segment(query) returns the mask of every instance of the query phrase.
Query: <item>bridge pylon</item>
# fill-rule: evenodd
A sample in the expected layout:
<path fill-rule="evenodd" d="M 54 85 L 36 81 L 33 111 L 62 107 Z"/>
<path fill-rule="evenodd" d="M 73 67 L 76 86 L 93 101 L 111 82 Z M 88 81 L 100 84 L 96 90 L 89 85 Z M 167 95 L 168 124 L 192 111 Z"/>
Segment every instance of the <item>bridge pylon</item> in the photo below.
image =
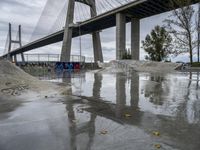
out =
<path fill-rule="evenodd" d="M 7 39 L 9 39 L 8 43 L 9 41 L 8 49 L 7 58 L 8 60 L 12 60 L 12 56 L 10 55 L 12 44 L 19 44 L 19 47 L 22 47 L 21 36 L 21 25 L 18 26 L 18 35 L 17 33 L 18 38 L 17 36 L 18 39 L 14 40 L 12 40 L 12 26 L 10 22 L 9 24 L 9 32 L 8 30 L 9 35 L 8 33 L 9 38 Z M 21 54 L 22 62 L 25 62 L 24 56 L 22 52 Z M 14 55 L 14 61 L 17 62 L 17 57 L 18 56 Z"/>
<path fill-rule="evenodd" d="M 70 61 L 71 49 L 72 38 L 73 28 L 74 12 L 75 6 L 75 2 L 79 2 L 87 5 L 90 7 L 91 17 L 95 17 L 97 14 L 95 2 L 95 0 L 69 0 L 68 5 L 67 15 L 66 20 L 64 32 L 63 43 L 62 48 L 60 61 L 64 62 L 68 62 Z M 101 44 L 100 33 L 98 32 L 93 32 L 92 35 L 93 45 L 94 57 L 94 61 L 96 62 L 101 61 L 99 62 L 103 62 L 103 57 Z"/>
<path fill-rule="evenodd" d="M 131 56 L 133 60 L 139 60 L 140 58 L 140 19 L 138 18 L 131 17 L 124 13 L 117 13 L 116 16 L 116 59 L 119 60 L 123 59 L 123 56 L 125 56 L 126 50 L 126 21 L 127 17 L 131 19 Z"/>

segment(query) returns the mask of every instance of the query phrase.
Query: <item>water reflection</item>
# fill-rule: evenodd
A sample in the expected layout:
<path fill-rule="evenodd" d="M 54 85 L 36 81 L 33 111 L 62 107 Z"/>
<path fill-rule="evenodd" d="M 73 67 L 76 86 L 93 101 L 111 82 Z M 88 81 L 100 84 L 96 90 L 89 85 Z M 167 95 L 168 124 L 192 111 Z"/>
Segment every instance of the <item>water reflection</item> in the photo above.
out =
<path fill-rule="evenodd" d="M 133 108 L 138 109 L 139 101 L 139 75 L 137 73 L 133 72 L 131 75 L 131 86 L 130 91 L 131 95 L 130 93 L 131 101 L 130 103 Z"/>
<path fill-rule="evenodd" d="M 129 140 L 135 136 L 127 135 L 127 131 L 131 133 L 132 132 L 131 127 L 138 127 L 147 133 L 158 130 L 170 139 L 170 141 L 162 137 L 159 141 L 163 145 L 167 143 L 168 144 L 163 147 L 173 149 L 179 148 L 181 149 L 190 148 L 195 150 L 199 148 L 200 146 L 196 140 L 200 138 L 200 134 L 195 131 L 200 129 L 200 103 L 199 98 L 198 73 L 180 74 L 174 74 L 159 76 L 148 74 L 141 74 L 134 72 L 127 76 L 122 73 L 114 74 L 116 75 L 108 75 L 96 73 L 94 74 L 86 74 L 86 81 L 89 76 L 91 82 L 82 82 L 83 86 L 82 93 L 77 95 L 81 98 L 78 100 L 67 102 L 66 108 L 68 112 L 68 118 L 70 123 L 69 127 L 71 138 L 71 149 L 76 150 L 77 146 L 86 145 L 80 149 L 96 149 L 92 146 L 97 146 L 96 144 L 99 134 L 99 130 L 110 127 L 108 130 L 112 128 L 112 124 L 116 124 L 117 128 L 121 128 L 121 131 L 116 130 L 109 135 L 114 137 L 119 134 L 126 136 Z M 104 92 L 106 88 L 103 84 L 107 84 L 108 81 L 112 83 L 113 88 L 105 94 Z M 84 105 L 82 115 L 78 114 L 76 111 L 79 104 Z M 78 85 L 78 80 L 66 81 L 67 82 L 73 82 L 72 85 Z M 83 134 L 89 138 L 85 140 L 86 144 L 82 143 Z M 77 93 L 76 88 L 72 88 L 72 93 Z M 81 121 L 81 123 L 77 122 L 76 114 Z M 147 137 L 144 133 L 136 136 L 143 136 Z M 126 114 L 129 114 L 131 117 L 127 119 Z M 129 143 L 128 146 L 133 145 L 136 143 Z M 191 138 L 189 142 L 184 136 L 185 137 Z M 129 130 L 125 125 L 130 125 Z M 90 90 L 92 94 L 88 94 L 88 90 Z M 83 102 L 86 98 L 87 103 Z M 114 141 L 118 140 L 117 136 Z M 110 96 L 114 99 L 109 99 Z M 93 87 L 91 88 L 85 88 L 87 87 Z M 101 129 L 99 126 L 101 123 Z"/>
<path fill-rule="evenodd" d="M 67 102 L 66 107 L 66 109 L 68 113 L 68 118 L 69 126 L 68 124 L 69 129 L 70 139 L 70 150 L 76 150 L 81 148 L 76 147 L 78 146 L 77 145 L 81 146 L 79 145 L 84 144 L 80 147 L 82 147 L 81 149 L 88 150 L 90 150 L 91 147 L 94 140 L 95 132 L 95 120 L 97 115 L 93 114 L 91 114 L 87 117 L 89 117 L 89 121 L 85 121 L 85 118 L 83 116 L 82 120 L 84 120 L 82 123 L 79 119 L 78 120 L 76 115 L 79 115 L 80 112 L 77 111 L 78 107 L 71 101 L 72 102 Z M 87 139 L 88 136 L 88 140 L 87 142 L 83 144 L 83 143 L 80 144 L 80 141 L 76 139 L 81 135 L 85 134 L 83 135 L 85 135 L 84 139 Z"/>
<path fill-rule="evenodd" d="M 117 117 L 122 117 L 124 112 L 127 111 L 127 107 L 135 110 L 139 110 L 145 112 L 150 112 L 157 115 L 171 116 L 174 117 L 178 116 L 184 120 L 190 123 L 195 123 L 199 122 L 200 118 L 198 107 L 199 105 L 199 72 L 190 72 L 171 74 L 163 75 L 144 73 L 138 73 L 134 72 L 130 74 L 116 73 L 118 74 L 107 74 L 84 72 L 66 72 L 57 74 L 52 78 L 55 78 L 71 85 L 72 85 L 71 91 L 74 95 L 83 96 L 87 98 L 96 100 L 105 103 L 109 102 L 111 104 L 115 106 L 115 107 L 111 109 Z"/>
<path fill-rule="evenodd" d="M 142 111 L 148 111 L 154 114 L 159 114 L 167 116 L 176 116 L 180 110 L 190 109 L 187 105 L 191 106 L 191 104 L 198 103 L 199 99 L 199 73 L 173 74 L 168 75 L 164 75 L 140 74 L 134 72 L 128 76 L 122 73 L 119 73 L 115 75 L 101 74 L 95 73 L 97 74 L 86 73 L 86 77 L 85 81 L 89 82 L 83 82 L 82 85 L 81 95 L 91 99 L 91 98 L 103 102 L 109 102 L 117 107 L 116 108 L 115 113 L 117 117 L 123 116 L 122 112 L 128 107 L 135 109 L 139 109 Z M 78 80 L 74 80 L 72 84 L 76 86 L 79 82 Z M 78 94 L 75 87 L 72 91 L 76 96 Z M 185 104 L 189 100 L 190 104 Z"/>
<path fill-rule="evenodd" d="M 94 78 L 93 91 L 93 97 L 98 98 L 102 97 L 101 96 L 102 81 L 102 78 L 103 80 L 102 74 L 96 74 L 98 73 L 94 74 Z"/>
<path fill-rule="evenodd" d="M 145 86 L 143 90 L 145 98 L 148 98 L 150 102 L 154 104 L 155 105 L 163 105 L 163 101 L 162 97 L 164 90 L 163 86 L 164 77 L 156 76 L 151 76 L 149 81 L 151 82 L 145 82 L 147 83 L 143 86 Z M 167 90 L 167 88 L 164 89 Z M 155 84 L 152 84 L 153 83 Z M 150 87 L 152 88 L 149 88 Z"/>
<path fill-rule="evenodd" d="M 126 78 L 124 78 L 122 74 L 117 74 L 116 77 L 116 112 L 115 110 L 116 114 L 116 117 L 121 117 L 123 114 L 122 113 L 125 107 L 126 103 L 126 88 L 125 86 Z"/>
<path fill-rule="evenodd" d="M 68 113 L 69 128 L 70 140 L 70 146 L 71 148 L 69 149 L 74 150 L 78 149 L 76 147 L 76 125 L 73 121 L 75 120 L 75 114 L 73 109 L 73 105 L 69 103 L 68 104 L 66 107 L 66 109 Z"/>
<path fill-rule="evenodd" d="M 70 149 L 75 150 L 79 149 L 84 150 L 97 149 L 132 149 L 132 147 L 138 150 L 152 149 L 152 144 L 157 143 L 161 143 L 163 149 L 168 149 L 173 150 L 177 149 L 186 150 L 186 149 L 199 150 L 200 144 L 197 139 L 200 139 L 200 126 L 199 74 L 194 72 L 169 74 L 162 75 L 154 74 L 133 72 L 130 74 L 119 73 L 115 74 L 104 74 L 85 72 L 87 73 L 82 73 L 80 77 L 73 74 L 69 75 L 68 73 L 62 75 L 62 81 L 71 85 L 71 93 L 77 97 L 68 97 L 64 102 L 67 111 L 68 119 L 67 127 L 68 127 L 70 137 L 69 141 Z M 159 131 L 162 135 L 158 138 L 152 136 L 152 131 Z M 99 134 L 102 129 L 108 131 L 107 135 Z M 129 117 L 126 116 L 127 113 Z"/>

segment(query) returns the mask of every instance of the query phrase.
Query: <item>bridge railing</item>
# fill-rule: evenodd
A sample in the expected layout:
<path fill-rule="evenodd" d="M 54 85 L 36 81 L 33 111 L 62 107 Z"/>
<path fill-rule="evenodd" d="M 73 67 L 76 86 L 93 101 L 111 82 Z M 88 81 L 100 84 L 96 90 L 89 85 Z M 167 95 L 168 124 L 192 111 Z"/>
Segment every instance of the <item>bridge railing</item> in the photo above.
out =
<path fill-rule="evenodd" d="M 59 62 L 60 60 L 60 54 L 24 54 L 25 62 Z M 85 56 L 75 55 L 71 55 L 70 61 L 73 62 L 85 62 Z M 20 58 L 18 61 L 19 62 L 21 62 Z"/>

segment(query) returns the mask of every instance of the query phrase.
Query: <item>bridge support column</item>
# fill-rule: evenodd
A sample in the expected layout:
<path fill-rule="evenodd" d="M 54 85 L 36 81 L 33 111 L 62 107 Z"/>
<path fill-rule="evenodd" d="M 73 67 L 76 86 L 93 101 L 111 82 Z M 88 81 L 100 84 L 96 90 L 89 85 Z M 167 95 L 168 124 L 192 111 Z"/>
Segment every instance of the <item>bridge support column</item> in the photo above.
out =
<path fill-rule="evenodd" d="M 98 32 L 93 32 L 92 34 L 93 44 L 94 58 L 94 62 L 101 61 L 99 62 L 103 62 L 103 57 L 101 44 L 100 33 Z M 91 5 L 90 9 L 91 15 L 91 17 L 93 17 L 97 16 L 95 1 L 95 0 L 94 1 L 90 1 Z"/>
<path fill-rule="evenodd" d="M 12 61 L 12 58 L 10 54 L 11 50 L 11 46 L 12 36 L 11 27 L 11 23 L 9 23 L 9 32 L 8 30 L 9 38 L 9 44 L 8 49 L 7 60 Z"/>
<path fill-rule="evenodd" d="M 25 61 L 24 54 L 22 52 L 21 55 L 22 62 L 24 65 Z"/>
<path fill-rule="evenodd" d="M 101 43 L 99 32 L 94 32 L 93 34 L 92 32 L 93 46 L 94 58 L 94 62 L 101 61 L 99 62 L 103 62 L 103 57 Z"/>
<path fill-rule="evenodd" d="M 131 21 L 131 55 L 133 60 L 139 60 L 140 58 L 140 20 L 135 18 L 132 18 Z"/>
<path fill-rule="evenodd" d="M 14 55 L 14 62 L 17 63 L 17 55 Z"/>
<path fill-rule="evenodd" d="M 126 38 L 126 15 L 121 13 L 117 13 L 119 14 L 116 14 L 116 59 L 118 60 L 122 59 L 123 56 L 125 51 L 126 45 L 126 40 L 125 42 Z"/>
<path fill-rule="evenodd" d="M 21 48 L 22 46 L 21 33 L 21 25 L 19 25 L 19 30 L 18 28 L 19 32 L 18 30 L 19 34 L 19 44 Z M 24 55 L 25 54 L 21 53 L 21 58 L 23 65 L 25 62 Z"/>
<path fill-rule="evenodd" d="M 71 51 L 72 35 L 72 31 L 73 31 L 72 27 L 69 26 L 73 24 L 74 13 L 75 1 L 76 0 L 69 0 L 68 3 L 67 17 L 66 20 L 64 32 L 63 43 L 62 47 L 61 56 L 60 60 L 63 62 L 69 62 L 70 60 Z"/>

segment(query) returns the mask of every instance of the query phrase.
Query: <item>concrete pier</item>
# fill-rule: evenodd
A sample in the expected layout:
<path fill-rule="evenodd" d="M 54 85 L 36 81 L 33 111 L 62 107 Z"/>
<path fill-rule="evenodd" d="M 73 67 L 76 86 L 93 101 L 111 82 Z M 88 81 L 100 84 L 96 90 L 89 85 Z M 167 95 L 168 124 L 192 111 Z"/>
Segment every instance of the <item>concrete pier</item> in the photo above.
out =
<path fill-rule="evenodd" d="M 126 18 L 125 14 L 119 13 L 117 14 L 116 15 L 116 59 L 118 60 L 122 59 L 124 53 L 126 46 L 125 48 L 126 42 L 126 21 L 125 23 Z"/>
<path fill-rule="evenodd" d="M 20 24 L 18 28 L 19 32 L 18 30 L 19 34 L 19 45 L 21 49 L 22 46 L 22 42 L 21 38 L 22 40 L 21 35 L 21 26 Z M 21 58 L 23 63 L 25 63 L 25 60 L 24 55 L 25 54 L 21 53 Z"/>
<path fill-rule="evenodd" d="M 100 33 L 97 31 L 92 33 L 93 46 L 94 58 L 94 62 L 98 62 L 97 61 L 103 62 L 103 57 L 101 44 Z M 91 6 L 90 7 L 91 17 L 93 17 L 97 16 L 96 6 L 95 4 L 95 0 L 94 1 L 90 1 Z"/>
<path fill-rule="evenodd" d="M 94 62 L 101 61 L 99 62 L 103 62 L 103 57 L 101 44 L 99 32 L 95 32 L 93 33 L 92 34 L 93 46 L 94 58 Z"/>
<path fill-rule="evenodd" d="M 75 2 L 80 2 L 85 4 L 89 6 L 90 7 L 91 17 L 95 17 L 97 15 L 95 1 L 90 0 L 86 1 L 76 0 L 70 0 L 68 4 L 68 9 L 64 34 L 62 49 L 61 54 L 61 61 L 64 62 L 68 62 L 70 61 L 71 49 L 72 37 L 73 27 L 71 27 L 69 26 L 73 24 L 74 14 Z M 103 62 L 103 57 L 101 44 L 100 35 L 98 31 L 96 31 L 92 33 L 93 44 L 94 56 L 94 61 L 96 62 L 98 61 Z"/>
<path fill-rule="evenodd" d="M 70 24 L 73 24 L 74 13 L 75 1 L 76 0 L 69 0 L 68 3 L 68 8 L 66 21 L 65 26 L 64 33 L 63 42 L 61 54 L 61 59 L 59 59 L 63 62 L 68 62 L 70 61 L 71 49 L 72 37 L 72 33 L 73 29 L 70 26 Z"/>
<path fill-rule="evenodd" d="M 133 60 L 139 60 L 140 56 L 140 20 L 135 18 L 132 18 L 131 21 L 131 55 Z"/>
<path fill-rule="evenodd" d="M 11 46 L 12 36 L 11 27 L 11 23 L 9 23 L 9 33 L 8 31 L 9 37 L 9 43 L 8 50 L 7 59 L 10 60 L 12 59 L 10 54 L 11 50 Z"/>
<path fill-rule="evenodd" d="M 17 55 L 14 55 L 14 61 L 16 64 L 17 60 Z"/>

